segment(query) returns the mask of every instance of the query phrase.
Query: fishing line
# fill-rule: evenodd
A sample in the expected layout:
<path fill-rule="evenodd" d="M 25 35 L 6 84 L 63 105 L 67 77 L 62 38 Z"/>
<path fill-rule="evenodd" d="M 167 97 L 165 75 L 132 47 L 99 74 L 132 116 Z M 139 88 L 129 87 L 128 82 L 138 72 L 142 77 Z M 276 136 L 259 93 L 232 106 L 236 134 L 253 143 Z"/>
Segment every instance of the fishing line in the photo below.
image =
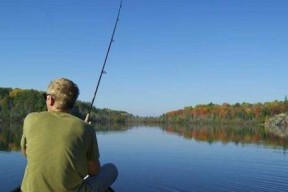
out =
<path fill-rule="evenodd" d="M 118 23 L 122 6 L 122 0 L 120 2 L 120 3 L 117 16 L 116 19 L 114 27 L 110 41 L 106 54 L 100 75 L 98 80 L 97 83 L 93 97 L 87 114 L 85 118 L 85 122 L 88 122 L 89 117 L 96 97 L 97 93 L 102 77 L 103 74 L 106 74 L 105 68 L 106 64 L 110 51 L 112 44 L 114 41 L 114 36 Z"/>

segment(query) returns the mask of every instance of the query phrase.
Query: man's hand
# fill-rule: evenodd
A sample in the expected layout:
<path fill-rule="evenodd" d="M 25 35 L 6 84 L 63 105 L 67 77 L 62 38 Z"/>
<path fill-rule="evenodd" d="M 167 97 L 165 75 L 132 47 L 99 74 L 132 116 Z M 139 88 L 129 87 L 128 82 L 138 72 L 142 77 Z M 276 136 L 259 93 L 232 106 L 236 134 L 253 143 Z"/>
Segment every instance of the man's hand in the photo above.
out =
<path fill-rule="evenodd" d="M 87 164 L 88 174 L 89 176 L 96 175 L 99 173 L 100 169 L 100 164 L 99 160 L 95 160 L 97 161 L 88 161 Z"/>

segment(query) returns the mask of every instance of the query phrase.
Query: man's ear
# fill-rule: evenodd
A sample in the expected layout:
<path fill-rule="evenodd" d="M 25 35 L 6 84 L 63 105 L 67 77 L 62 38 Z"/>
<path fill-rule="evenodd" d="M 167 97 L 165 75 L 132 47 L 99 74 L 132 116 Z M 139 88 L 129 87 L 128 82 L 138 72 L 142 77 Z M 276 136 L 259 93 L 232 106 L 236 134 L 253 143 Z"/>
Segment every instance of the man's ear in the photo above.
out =
<path fill-rule="evenodd" d="M 51 95 L 49 100 L 48 98 L 48 102 L 47 100 L 49 106 L 53 106 L 55 104 L 55 100 Z"/>

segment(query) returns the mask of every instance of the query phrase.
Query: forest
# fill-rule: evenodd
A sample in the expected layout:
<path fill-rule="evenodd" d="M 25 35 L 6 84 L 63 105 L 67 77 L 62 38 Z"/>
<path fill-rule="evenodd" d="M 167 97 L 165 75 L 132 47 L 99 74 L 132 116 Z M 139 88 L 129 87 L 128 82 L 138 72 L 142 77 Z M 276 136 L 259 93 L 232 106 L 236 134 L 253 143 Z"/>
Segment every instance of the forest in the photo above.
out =
<path fill-rule="evenodd" d="M 282 113 L 286 113 L 288 110 L 288 101 L 286 96 L 284 101 L 276 101 L 261 103 L 257 103 L 253 104 L 244 102 L 232 104 L 224 103 L 220 105 L 211 103 L 207 104 L 196 105 L 195 107 L 190 106 L 183 109 L 178 110 L 169 112 L 164 114 L 160 117 L 161 121 L 171 123 L 184 123 L 188 124 L 211 123 L 229 123 L 252 124 L 262 124 L 266 122 L 269 118 L 275 115 Z"/>
<path fill-rule="evenodd" d="M 46 107 L 45 100 L 43 96 L 43 92 L 31 89 L 24 89 L 14 88 L 16 89 L 8 88 L 0 88 L 0 124 L 9 123 L 22 123 L 26 115 L 32 112 L 46 111 Z M 123 111 L 119 111 L 108 109 L 100 109 L 93 107 L 91 111 L 89 120 L 94 123 L 106 124 L 109 123 L 125 123 L 135 118 L 133 115 Z M 82 119 L 85 119 L 85 117 L 88 112 L 91 103 L 83 102 L 78 100 L 75 105 L 72 111 L 72 114 Z"/>
<path fill-rule="evenodd" d="M 20 141 L 22 134 L 22 127 L 23 121 L 27 114 L 31 112 L 38 112 L 46 110 L 46 104 L 43 95 L 44 92 L 31 89 L 7 88 L 0 88 L 0 150 L 19 150 Z M 95 129 L 100 130 L 115 127 L 115 129 L 121 125 L 121 127 L 127 127 L 126 123 L 127 124 L 131 121 L 137 121 L 142 118 L 135 117 L 131 114 L 124 111 L 119 111 L 108 109 L 100 109 L 93 107 L 91 111 L 89 120 L 95 128 Z M 78 100 L 75 105 L 72 111 L 72 114 L 84 120 L 90 106 L 90 103 L 84 102 Z"/>
<path fill-rule="evenodd" d="M 118 111 L 110 109 L 99 109 L 93 106 L 89 119 L 92 123 L 103 124 L 114 124 L 120 123 L 124 124 L 129 122 L 152 123 L 180 123 L 184 124 L 219 123 L 262 124 L 269 118 L 275 115 L 288 112 L 288 100 L 286 95 L 283 101 L 276 101 L 261 103 L 257 103 L 253 104 L 244 102 L 244 103 L 227 104 L 229 103 L 217 104 L 212 103 L 206 104 L 200 104 L 193 107 L 191 106 L 178 110 L 168 112 L 158 117 L 138 117 L 124 111 Z M 43 97 L 43 92 L 31 89 L 5 88 L 0 88 L 0 122 L 16 122 L 21 123 L 29 112 L 42 111 L 46 110 L 45 101 Z M 72 111 L 72 114 L 84 120 L 91 103 L 78 100 Z"/>

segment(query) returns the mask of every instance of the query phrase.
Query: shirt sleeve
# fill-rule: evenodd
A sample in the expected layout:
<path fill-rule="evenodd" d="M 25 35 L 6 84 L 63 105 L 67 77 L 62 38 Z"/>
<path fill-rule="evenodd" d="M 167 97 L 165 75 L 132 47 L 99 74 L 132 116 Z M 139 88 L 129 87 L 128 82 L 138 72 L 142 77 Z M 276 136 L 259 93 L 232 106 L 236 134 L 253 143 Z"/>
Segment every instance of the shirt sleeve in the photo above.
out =
<path fill-rule="evenodd" d="M 26 149 L 27 147 L 27 142 L 25 132 L 27 121 L 29 114 L 24 120 L 23 128 L 22 133 L 21 142 L 20 143 L 21 149 Z"/>
<path fill-rule="evenodd" d="M 20 145 L 21 147 L 21 149 L 26 149 L 26 145 L 27 143 L 26 138 L 24 134 L 24 132 L 23 132 Z"/>

